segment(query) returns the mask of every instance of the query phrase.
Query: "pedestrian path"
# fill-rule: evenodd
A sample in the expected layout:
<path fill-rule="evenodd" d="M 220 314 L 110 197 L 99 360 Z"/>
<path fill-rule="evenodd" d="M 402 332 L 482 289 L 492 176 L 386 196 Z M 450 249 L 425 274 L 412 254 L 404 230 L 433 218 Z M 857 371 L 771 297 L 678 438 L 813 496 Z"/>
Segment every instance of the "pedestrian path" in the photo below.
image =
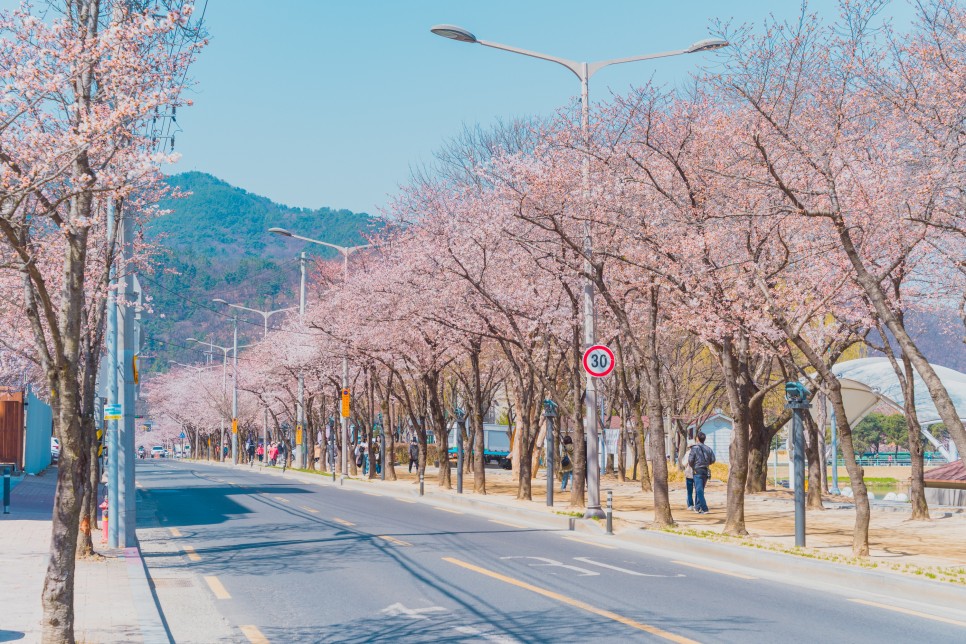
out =
<path fill-rule="evenodd" d="M 41 637 L 42 604 L 41 597 L 48 560 L 57 469 L 50 469 L 40 475 L 26 477 L 12 490 L 10 515 L 0 515 L 0 570 L 4 576 L 0 588 L 0 641 L 39 642 Z M 99 557 L 77 561 L 75 585 L 75 636 L 78 642 L 168 642 L 154 605 L 137 549 L 129 548 L 125 551 L 109 550 L 100 543 L 100 532 L 94 534 L 94 545 Z"/>

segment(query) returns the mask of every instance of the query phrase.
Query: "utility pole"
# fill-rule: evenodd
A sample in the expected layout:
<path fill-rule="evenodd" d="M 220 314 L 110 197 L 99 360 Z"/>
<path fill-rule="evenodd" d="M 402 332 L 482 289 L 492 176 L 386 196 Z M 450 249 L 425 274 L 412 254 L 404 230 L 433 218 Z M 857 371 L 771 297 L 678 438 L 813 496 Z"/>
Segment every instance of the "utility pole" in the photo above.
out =
<path fill-rule="evenodd" d="M 298 378 L 298 395 L 297 418 L 296 434 L 299 466 L 304 470 L 307 466 L 307 456 L 305 448 L 304 423 L 304 374 L 300 371 Z M 302 251 L 299 258 L 300 270 L 300 299 L 299 308 L 300 322 L 304 322 L 304 318 L 306 305 L 306 252 Z"/>
<path fill-rule="evenodd" d="M 134 357 L 136 349 L 134 345 L 134 333 L 135 311 L 133 307 L 126 304 L 118 308 L 120 319 L 120 334 L 118 348 L 121 359 L 119 371 L 123 379 L 122 414 L 117 453 L 119 510 L 118 515 L 118 548 L 133 546 L 135 542 L 136 508 L 134 460 L 135 444 L 135 404 Z M 119 286 L 126 303 L 133 302 L 135 295 L 134 289 L 133 256 L 134 222 L 127 210 L 122 210 L 121 223 L 121 253 L 124 269 Z"/>
<path fill-rule="evenodd" d="M 554 488 L 555 482 L 554 473 L 554 469 L 556 453 L 554 439 L 554 419 L 557 415 L 557 405 L 549 399 L 544 401 L 544 416 L 546 420 L 546 471 L 547 475 L 546 504 L 549 508 L 554 506 Z"/>
<path fill-rule="evenodd" d="M 233 381 L 232 404 L 232 457 L 234 466 L 238 464 L 238 381 L 238 336 L 237 332 L 238 328 L 237 323 L 237 314 L 233 319 L 234 326 L 233 335 Z"/>
<path fill-rule="evenodd" d="M 117 420 L 105 420 L 106 440 L 108 451 L 107 467 L 108 483 L 108 548 L 118 548 L 119 493 L 118 456 L 120 449 Z M 107 383 L 107 404 L 112 405 L 118 404 L 118 378 L 117 333 L 118 321 L 117 317 L 116 276 L 116 264 L 112 263 L 110 270 L 110 284 L 107 307 L 107 326 L 106 349 L 108 362 Z M 108 208 L 107 223 L 109 240 L 114 239 L 116 232 L 114 201 L 110 200 Z"/>

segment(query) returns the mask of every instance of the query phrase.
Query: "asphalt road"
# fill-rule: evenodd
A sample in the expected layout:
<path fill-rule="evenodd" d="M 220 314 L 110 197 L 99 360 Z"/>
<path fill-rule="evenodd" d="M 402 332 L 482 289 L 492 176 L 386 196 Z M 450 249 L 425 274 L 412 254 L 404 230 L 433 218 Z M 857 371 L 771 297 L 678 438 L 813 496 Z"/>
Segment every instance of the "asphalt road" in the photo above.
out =
<path fill-rule="evenodd" d="M 518 518 L 496 519 L 345 488 L 296 483 L 247 471 L 170 460 L 138 462 L 139 539 L 166 619 L 176 641 L 331 642 L 516 642 L 652 641 L 747 642 L 966 642 L 966 624 L 945 622 L 865 603 L 846 589 L 825 593 L 758 578 L 723 564 L 700 568 L 565 531 L 526 528 Z"/>

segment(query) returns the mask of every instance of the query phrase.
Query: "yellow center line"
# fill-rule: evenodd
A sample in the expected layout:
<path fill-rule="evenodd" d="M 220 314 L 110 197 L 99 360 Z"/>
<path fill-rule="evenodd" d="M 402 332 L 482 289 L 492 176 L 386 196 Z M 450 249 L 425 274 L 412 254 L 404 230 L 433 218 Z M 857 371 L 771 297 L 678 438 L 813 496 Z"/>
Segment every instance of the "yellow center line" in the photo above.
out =
<path fill-rule="evenodd" d="M 382 539 L 388 542 L 398 546 L 411 546 L 412 544 L 402 540 L 386 535 L 377 535 L 377 538 Z"/>
<path fill-rule="evenodd" d="M 693 640 L 631 619 L 607 610 L 598 608 L 580 600 L 503 575 L 451 557 L 443 557 L 443 560 L 464 568 L 524 589 L 560 602 L 612 620 L 625 625 L 680 644 L 698 644 Z"/>
<path fill-rule="evenodd" d="M 204 578 L 210 588 L 217 599 L 230 599 L 231 597 L 223 585 L 217 577 L 213 576 L 204 576 Z"/>
<path fill-rule="evenodd" d="M 274 496 L 273 498 L 276 500 L 287 503 L 290 503 L 290 501 L 282 497 Z"/>
<path fill-rule="evenodd" d="M 269 644 L 269 640 L 265 637 L 257 627 L 253 625 L 241 625 L 239 628 L 251 644 Z"/>
<path fill-rule="evenodd" d="M 333 518 L 333 521 L 342 525 L 347 526 L 354 526 L 355 524 L 346 520 L 338 518 Z"/>
<path fill-rule="evenodd" d="M 317 513 L 320 511 L 305 506 L 299 505 L 298 507 L 303 510 L 312 513 Z"/>
<path fill-rule="evenodd" d="M 182 536 L 182 534 L 178 528 L 172 527 L 168 529 L 170 530 L 170 532 L 173 537 L 178 537 Z"/>
<path fill-rule="evenodd" d="M 417 503 L 417 501 L 409 499 L 400 498 L 396 498 L 397 501 L 406 503 L 413 504 Z"/>
<path fill-rule="evenodd" d="M 192 561 L 200 561 L 201 557 L 195 551 L 193 547 L 185 545 L 183 549 L 187 557 Z"/>
<path fill-rule="evenodd" d="M 747 580 L 754 580 L 756 577 L 746 575 L 738 573 L 715 568 L 703 566 L 698 564 L 676 560 L 672 560 L 673 563 L 698 569 L 709 572 L 721 574 Z"/>
<path fill-rule="evenodd" d="M 861 599 L 857 599 L 853 598 L 848 601 L 860 604 L 883 609 L 889 610 L 900 613 L 940 622 L 957 626 L 966 627 L 966 622 L 921 612 L 892 605 L 878 603 Z"/>
<path fill-rule="evenodd" d="M 378 493 L 372 492 L 364 492 L 364 494 L 371 496 L 375 496 L 380 497 L 384 495 Z"/>
<path fill-rule="evenodd" d="M 463 512 L 456 510 L 443 507 L 436 506 L 432 506 L 434 507 L 434 509 L 438 510 L 455 514 L 464 514 Z"/>
<path fill-rule="evenodd" d="M 501 521 L 497 520 L 489 520 L 489 522 L 497 524 L 514 528 L 521 529 L 525 528 L 525 526 L 520 525 L 508 522 Z"/>
<path fill-rule="evenodd" d="M 564 539 L 586 545 L 589 545 L 607 549 L 616 549 L 615 546 L 608 545 L 585 540 L 579 538 L 566 536 Z"/>

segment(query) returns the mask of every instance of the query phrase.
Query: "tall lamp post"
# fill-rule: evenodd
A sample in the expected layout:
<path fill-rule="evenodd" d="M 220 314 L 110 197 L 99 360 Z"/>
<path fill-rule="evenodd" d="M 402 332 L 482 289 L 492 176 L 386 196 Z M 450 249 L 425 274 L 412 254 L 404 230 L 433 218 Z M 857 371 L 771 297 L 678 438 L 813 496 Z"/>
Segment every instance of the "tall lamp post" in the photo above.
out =
<path fill-rule="evenodd" d="M 481 40 L 464 28 L 452 25 L 441 24 L 431 27 L 431 33 L 459 42 L 477 44 L 556 63 L 566 68 L 576 75 L 581 85 L 581 130 L 583 143 L 589 148 L 589 80 L 597 72 L 610 65 L 654 59 L 713 50 L 728 46 L 728 41 L 719 39 L 708 39 L 697 41 L 685 49 L 588 63 L 575 61 L 493 42 Z M 598 424 L 595 379 L 588 374 L 586 378 L 585 413 L 588 479 L 588 502 L 585 518 L 601 518 L 605 516 L 600 504 L 600 466 L 598 460 Z M 592 252 L 593 248 L 589 217 L 586 217 L 583 229 L 584 238 L 585 276 L 583 291 L 583 337 L 585 350 L 595 344 L 595 312 Z M 585 204 L 589 207 L 590 195 L 590 174 L 589 157 L 585 154 L 582 161 L 582 187 Z"/>
<path fill-rule="evenodd" d="M 232 449 L 232 456 L 233 464 L 237 464 L 237 415 L 237 354 L 239 348 L 244 348 L 251 345 L 245 345 L 239 346 L 237 343 L 237 318 L 233 318 L 234 324 L 233 345 L 228 347 L 219 346 L 209 342 L 192 338 L 187 338 L 186 341 L 202 344 L 210 347 L 212 351 L 217 348 L 223 352 L 223 391 L 227 390 L 227 356 L 230 351 L 233 355 L 233 369 L 232 428 L 233 432 Z M 223 419 L 222 421 L 222 437 L 224 435 Z"/>
<path fill-rule="evenodd" d="M 335 249 L 343 256 L 344 264 L 344 281 L 348 282 L 348 261 L 349 255 L 360 250 L 371 248 L 372 244 L 359 245 L 346 247 L 315 239 L 295 234 L 283 228 L 273 227 L 268 230 L 272 233 Z M 345 477 L 348 469 L 348 418 L 343 415 L 341 423 L 342 459 L 342 476 Z M 301 312 L 304 316 L 305 286 L 305 275 L 304 268 L 305 252 L 301 254 L 302 270 L 301 295 Z M 348 385 L 348 355 L 345 351 L 343 357 L 342 390 L 346 389 Z M 301 412 L 301 394 L 302 388 L 300 379 L 300 414 Z"/>
<path fill-rule="evenodd" d="M 238 304 L 230 303 L 220 298 L 214 298 L 212 302 L 223 304 L 230 307 L 259 314 L 263 317 L 264 327 L 263 338 L 268 335 L 270 317 L 275 314 L 296 310 L 297 307 L 290 307 L 274 310 L 263 310 L 246 307 Z M 264 411 L 262 445 L 267 448 L 268 422 L 268 407 Z M 300 407 L 301 405 L 301 386 L 300 388 Z M 304 311 L 304 304 L 299 307 Z M 304 266 L 303 268 L 303 284 L 304 282 Z M 304 299 L 304 287 L 303 289 L 303 301 Z"/>

